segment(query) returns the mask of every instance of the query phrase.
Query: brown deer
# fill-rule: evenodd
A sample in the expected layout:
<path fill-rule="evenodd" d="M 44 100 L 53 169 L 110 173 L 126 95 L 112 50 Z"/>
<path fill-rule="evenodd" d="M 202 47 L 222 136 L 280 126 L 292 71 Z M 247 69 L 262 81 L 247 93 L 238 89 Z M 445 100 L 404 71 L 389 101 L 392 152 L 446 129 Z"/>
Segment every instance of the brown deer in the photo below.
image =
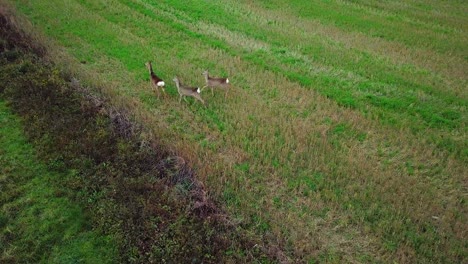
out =
<path fill-rule="evenodd" d="M 191 87 L 183 85 L 178 78 L 179 77 L 174 77 L 173 81 L 174 81 L 177 87 L 178 92 L 180 96 L 179 100 L 179 104 L 180 103 L 184 95 L 185 96 L 193 97 L 198 100 L 204 105 L 205 105 L 205 103 L 201 97 L 200 94 L 201 91 L 199 87 Z"/>
<path fill-rule="evenodd" d="M 157 94 L 158 98 L 160 97 L 160 89 L 163 91 L 164 95 L 165 96 L 166 96 L 165 89 L 164 90 L 165 83 L 162 79 L 155 74 L 152 67 L 152 63 L 153 62 L 149 61 L 145 64 L 149 71 L 150 75 L 150 80 L 151 86 L 153 91 Z"/>
<path fill-rule="evenodd" d="M 205 78 L 206 84 L 202 89 L 202 90 L 207 87 L 211 88 L 212 94 L 214 95 L 213 89 L 216 88 L 220 88 L 225 90 L 225 99 L 227 96 L 227 94 L 230 87 L 229 79 L 227 78 L 210 77 L 209 74 L 208 70 L 207 70 L 203 72 L 203 74 Z"/>

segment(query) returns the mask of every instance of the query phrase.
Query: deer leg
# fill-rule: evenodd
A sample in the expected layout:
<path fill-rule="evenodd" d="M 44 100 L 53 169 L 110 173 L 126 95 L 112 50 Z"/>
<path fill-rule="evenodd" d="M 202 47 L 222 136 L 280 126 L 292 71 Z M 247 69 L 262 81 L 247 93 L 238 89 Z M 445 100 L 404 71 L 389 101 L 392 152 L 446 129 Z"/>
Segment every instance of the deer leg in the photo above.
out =
<path fill-rule="evenodd" d="M 157 96 L 156 90 L 155 92 L 155 88 L 152 82 L 151 81 L 150 79 L 150 88 L 153 93 L 156 93 Z"/>
<path fill-rule="evenodd" d="M 152 85 L 152 89 L 153 91 L 157 96 L 159 100 L 160 96 L 159 90 L 158 88 L 160 87 L 156 86 L 153 82 Z"/>
<path fill-rule="evenodd" d="M 179 104 L 180 104 L 182 99 L 182 95 L 180 95 L 179 100 Z"/>
<path fill-rule="evenodd" d="M 156 88 L 155 91 L 157 95 L 158 99 L 159 99 L 161 95 L 159 89 Z"/>
<path fill-rule="evenodd" d="M 205 103 L 203 99 L 198 95 L 196 95 L 193 97 L 200 101 L 204 106 L 205 104 Z"/>

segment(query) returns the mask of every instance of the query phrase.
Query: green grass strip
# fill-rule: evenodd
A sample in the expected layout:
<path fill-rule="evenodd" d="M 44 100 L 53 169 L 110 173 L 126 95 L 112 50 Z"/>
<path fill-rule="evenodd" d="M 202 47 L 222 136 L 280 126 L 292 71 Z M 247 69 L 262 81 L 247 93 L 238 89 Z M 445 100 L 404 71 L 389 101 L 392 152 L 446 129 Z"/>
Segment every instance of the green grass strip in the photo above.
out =
<path fill-rule="evenodd" d="M 112 263 L 116 261 L 118 252 L 112 237 L 103 235 L 91 229 L 90 224 L 82 208 L 67 198 L 67 190 L 61 186 L 65 180 L 73 175 L 73 171 L 58 173 L 52 171 L 43 163 L 37 160 L 34 148 L 28 142 L 22 131 L 22 126 L 19 119 L 11 113 L 4 101 L 0 99 L 0 165 L 0 184 L 1 188 L 0 197 L 0 263 L 28 262 L 39 263 Z"/>

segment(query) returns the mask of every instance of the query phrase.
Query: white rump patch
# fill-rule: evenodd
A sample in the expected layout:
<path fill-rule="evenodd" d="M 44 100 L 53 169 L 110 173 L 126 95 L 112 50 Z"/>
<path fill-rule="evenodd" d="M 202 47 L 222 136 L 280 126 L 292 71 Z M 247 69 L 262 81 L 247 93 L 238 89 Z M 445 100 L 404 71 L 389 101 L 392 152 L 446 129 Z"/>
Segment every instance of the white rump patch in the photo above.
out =
<path fill-rule="evenodd" d="M 165 85 L 164 81 L 159 81 L 158 83 L 157 81 L 157 86 L 161 87 L 164 86 L 165 86 Z"/>
<path fill-rule="evenodd" d="M 229 83 L 228 77 L 226 80 L 226 83 Z"/>
<path fill-rule="evenodd" d="M 199 87 L 198 86 L 197 93 L 200 93 L 201 91 Z"/>

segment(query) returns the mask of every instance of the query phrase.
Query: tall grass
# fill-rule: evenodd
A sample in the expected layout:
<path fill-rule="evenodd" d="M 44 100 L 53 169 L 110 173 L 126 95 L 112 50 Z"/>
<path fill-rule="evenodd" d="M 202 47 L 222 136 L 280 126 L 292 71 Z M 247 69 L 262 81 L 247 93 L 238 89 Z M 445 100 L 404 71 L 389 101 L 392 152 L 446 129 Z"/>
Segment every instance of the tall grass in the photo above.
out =
<path fill-rule="evenodd" d="M 132 0 L 94 1 L 52 1 L 41 2 L 13 1 L 21 11 L 65 52 L 53 59 L 71 69 L 86 82 L 100 84 L 102 91 L 114 99 L 115 104 L 127 106 L 149 128 L 148 137 L 155 136 L 188 160 L 211 192 L 244 227 L 268 239 L 275 239 L 295 261 L 426 262 L 458 262 L 466 260 L 466 161 L 468 156 L 466 134 L 466 54 L 466 28 L 461 25 L 467 15 L 448 16 L 459 8 L 458 4 L 446 5 L 439 13 L 429 12 L 425 15 L 411 2 L 406 12 L 398 13 L 399 7 L 392 3 L 364 5 L 340 1 L 270 1 L 252 3 L 248 1 L 158 1 Z M 222 94 L 201 94 L 208 102 L 207 109 L 194 103 L 178 104 L 171 79 L 176 74 L 185 82 L 200 86 L 204 83 L 201 74 L 205 68 L 215 75 L 229 75 L 234 87 L 228 99 L 224 101 Z M 166 80 L 171 100 L 159 100 L 151 93 L 144 63 L 153 59 L 155 71 Z M 427 2 L 423 7 L 438 8 L 438 3 Z"/>

